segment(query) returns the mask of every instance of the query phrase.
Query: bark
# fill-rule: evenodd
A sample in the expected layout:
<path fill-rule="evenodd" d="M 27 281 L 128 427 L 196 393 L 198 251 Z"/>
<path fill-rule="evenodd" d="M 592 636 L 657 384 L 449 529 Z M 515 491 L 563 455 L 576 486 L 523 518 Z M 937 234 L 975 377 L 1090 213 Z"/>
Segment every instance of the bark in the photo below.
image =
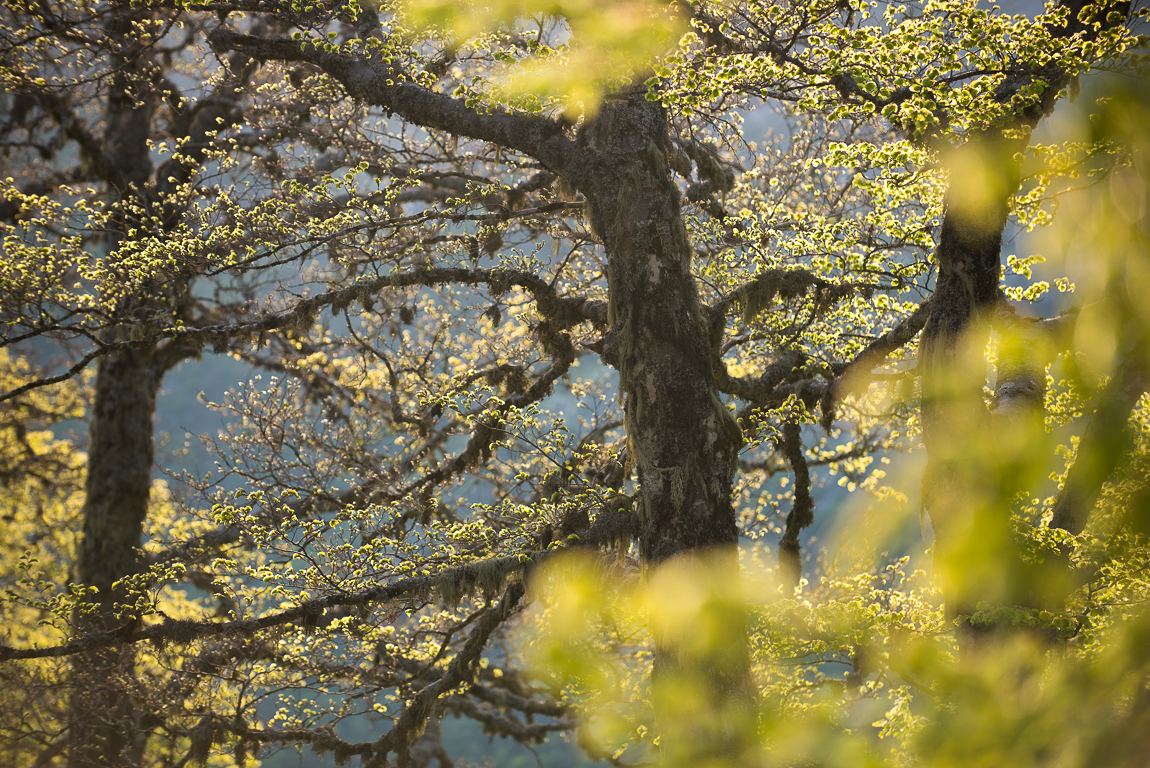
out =
<path fill-rule="evenodd" d="M 976 532 L 971 516 L 977 503 L 970 496 L 978 481 L 971 473 L 973 456 L 988 434 L 987 413 L 981 393 L 985 382 L 985 364 L 981 364 L 985 335 L 976 331 L 977 326 L 988 335 L 988 313 L 999 302 L 1000 244 L 1008 213 L 1008 199 L 1017 187 L 1018 167 L 1012 156 L 1019 149 L 1018 142 L 995 137 L 965 147 L 961 155 L 953 160 L 953 172 L 935 256 L 938 270 L 930 317 L 923 328 L 918 365 L 922 376 L 922 406 L 923 440 L 930 458 L 923 484 L 924 502 L 935 530 L 936 554 L 945 560 L 965 551 Z M 980 171 L 965 175 L 957 171 L 964 166 Z"/>
<path fill-rule="evenodd" d="M 77 560 L 77 577 L 83 584 L 97 588 L 102 603 L 123 593 L 111 587 L 115 581 L 138 570 L 140 543 L 149 494 L 154 450 L 152 436 L 157 379 L 153 371 L 150 350 L 131 350 L 106 357 L 97 368 L 96 391 L 89 431 L 89 468 L 83 512 L 84 532 Z"/>
<path fill-rule="evenodd" d="M 411 768 L 430 768 L 433 762 L 441 768 L 452 768 L 453 764 L 442 742 L 442 730 L 441 726 L 442 714 L 432 714 L 428 719 L 424 732 L 411 747 L 411 755 L 410 762 Z"/>
<path fill-rule="evenodd" d="M 793 589 L 799 585 L 802 574 L 801 552 L 799 537 L 802 530 L 814 521 L 814 504 L 810 493 L 811 479 L 801 440 L 801 425 L 793 421 L 784 424 L 782 438 L 779 444 L 781 452 L 785 455 L 794 475 L 794 492 L 792 507 L 787 516 L 784 533 L 780 541 L 778 557 L 781 573 L 785 586 Z"/>
<path fill-rule="evenodd" d="M 1003 330 L 1000 346 L 994 395 L 990 409 L 992 416 L 1003 428 L 1035 426 L 1044 413 L 1044 402 L 1046 383 L 1046 366 L 1054 359 L 1054 348 L 1048 332 L 1041 323 L 1025 320 L 1016 320 Z"/>
<path fill-rule="evenodd" d="M 667 125 L 661 107 L 645 101 L 640 91 L 623 100 L 609 102 L 582 138 L 595 154 L 595 174 L 580 189 L 588 199 L 592 224 L 608 249 L 609 330 L 604 341 L 604 355 L 615 362 L 620 371 L 630 455 L 643 486 L 639 504 L 643 527 L 641 547 L 644 560 L 653 567 L 689 550 L 736 545 L 738 532 L 730 496 L 741 435 L 732 415 L 720 401 L 710 363 L 705 320 L 690 270 L 691 249 L 680 215 L 680 199 L 666 163 Z"/>
<path fill-rule="evenodd" d="M 158 381 L 149 350 L 131 350 L 106 357 L 97 368 L 95 399 L 89 429 L 89 453 L 86 498 L 82 513 L 84 528 L 77 559 L 76 578 L 80 584 L 96 589 L 90 614 L 77 617 L 78 628 L 87 633 L 94 630 L 131 632 L 138 619 L 121 605 L 130 598 L 124 589 L 113 589 L 113 583 L 140 570 L 140 544 L 147 511 L 153 459 L 153 418 Z M 74 659 L 70 766 L 124 765 L 138 713 L 134 713 L 130 693 L 135 655 L 132 644 L 118 644 L 78 654 Z"/>
<path fill-rule="evenodd" d="M 939 270 L 931 315 L 923 331 L 919 361 L 923 387 L 923 439 L 929 455 L 922 485 L 922 499 L 935 531 L 935 564 L 950 617 L 969 617 L 981 604 L 1042 606 L 1067 592 L 1066 573 L 1054 573 L 1055 564 L 1035 565 L 1022 560 L 1015 546 L 1009 504 L 1028 468 L 1041 453 L 1045 431 L 1042 420 L 1046 354 L 1040 328 L 1017 321 L 1003 334 L 994 399 L 988 406 L 983 393 L 986 382 L 985 346 L 989 339 L 993 316 L 1003 306 L 1000 291 L 1000 245 L 1010 198 L 1017 188 L 1019 167 L 1014 158 L 1024 143 L 995 135 L 967 146 L 956 159 L 936 255 Z M 975 654 L 993 627 L 978 627 L 965 620 L 960 624 L 960 639 L 967 651 Z"/>
<path fill-rule="evenodd" d="M 663 107 L 645 100 L 643 89 L 635 89 L 607 102 L 596 119 L 581 132 L 580 142 L 593 153 L 593 171 L 575 183 L 587 199 L 592 225 L 604 243 L 608 254 L 609 329 L 603 343 L 603 356 L 619 369 L 629 453 L 642 486 L 636 506 L 640 517 L 640 550 L 643 561 L 651 568 L 670 563 L 687 571 L 716 569 L 737 580 L 737 526 L 730 495 L 742 435 L 732 415 L 721 402 L 711 366 L 706 320 L 691 272 L 691 247 L 680 214 L 680 197 L 668 167 L 668 127 Z M 747 765 L 756 764 L 757 718 L 741 611 L 731 611 L 716 646 L 700 653 L 686 651 L 680 637 L 657 637 L 653 685 L 665 764 L 672 766 L 704 764 Z M 689 689 L 694 697 L 684 712 L 684 695 Z"/>
<path fill-rule="evenodd" d="M 965 176 L 957 173 L 952 177 L 935 255 L 938 271 L 930 316 L 923 329 L 920 356 L 923 380 L 923 419 L 924 441 L 929 452 L 937 455 L 945 452 L 943 448 L 971 403 L 981 403 L 981 390 L 986 377 L 982 371 L 969 371 L 962 358 L 961 342 L 980 315 L 984 315 L 999 302 L 1000 244 L 1008 213 L 1008 200 L 1018 186 L 1018 167 L 1012 155 L 1022 147 L 1016 142 L 998 137 L 967 146 L 951 165 L 956 168 L 969 164 L 985 172 Z M 984 174 L 995 182 L 992 187 L 984 183 Z M 951 413 L 955 404 L 963 413 Z"/>

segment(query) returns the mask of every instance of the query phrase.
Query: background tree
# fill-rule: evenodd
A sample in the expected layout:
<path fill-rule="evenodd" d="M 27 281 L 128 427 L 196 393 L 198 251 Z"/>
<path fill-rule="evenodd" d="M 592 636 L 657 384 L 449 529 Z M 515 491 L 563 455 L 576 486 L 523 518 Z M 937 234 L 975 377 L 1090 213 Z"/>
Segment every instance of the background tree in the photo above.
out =
<path fill-rule="evenodd" d="M 14 552 L 4 566 L 12 630 L 0 655 L 13 690 L 4 720 L 13 764 L 137 765 L 248 758 L 292 745 L 369 765 L 449 763 L 438 720 L 453 713 L 528 744 L 577 727 L 591 755 L 616 762 L 640 759 L 650 733 L 667 765 L 961 760 L 1017 742 L 1024 700 L 1051 734 L 1066 730 L 1061 700 L 1100 701 L 1073 745 L 1055 739 L 1058 760 L 1137 762 L 1146 714 L 1145 658 L 1138 648 L 1142 511 L 1140 399 L 1145 390 L 1143 204 L 1146 173 L 1136 164 L 1138 96 L 1104 104 L 1093 135 L 1032 147 L 1030 131 L 1091 68 L 1133 68 L 1137 10 L 1124 3 L 1063 3 L 1034 18 L 984 11 L 964 2 L 500 7 L 261 3 L 7 4 L 3 10 L 4 194 L 5 445 Z M 885 484 L 882 462 L 923 442 L 929 458 L 922 486 L 945 603 L 913 571 L 873 556 L 805 583 L 799 533 L 814 520 L 813 488 L 821 468 L 895 509 L 914 494 Z M 1003 287 L 1000 248 L 1007 223 L 1044 224 L 1075 175 L 1108 180 L 1126 228 L 1082 312 L 1042 321 L 1022 318 L 1006 299 L 1037 301 L 1049 284 L 1030 278 L 1037 256 L 1007 259 L 1020 282 Z M 219 469 L 156 479 L 153 417 L 163 376 L 210 349 L 262 371 L 212 404 L 229 423 L 210 443 Z M 750 609 L 728 589 L 768 533 L 779 534 L 776 598 Z M 85 459 L 41 430 L 79 412 L 77 377 L 94 368 Z M 1068 472 L 1047 429 L 1088 411 L 1094 414 Z M 764 101 L 784 105 L 777 136 L 753 137 L 740 122 Z M 557 550 L 615 553 L 616 594 L 598 569 L 572 563 Z M 1018 625 L 1071 650 L 1052 667 Z M 510 629 L 517 627 L 542 667 L 524 668 Z M 876 729 L 842 730 L 886 698 Z M 1036 523 L 1080 533 L 1101 495 L 1098 529 L 1074 539 Z M 523 610 L 528 578 L 553 599 Z M 631 666 L 622 674 L 594 649 L 621 651 Z M 824 668 L 846 661 L 846 682 L 830 687 Z M 995 371 L 993 400 L 984 398 L 988 354 Z M 1052 468 L 1063 489 L 1040 503 Z M 371 738 L 347 739 L 348 728 L 368 722 Z M 1043 679 L 1042 696 L 1025 698 L 1027 680 Z M 653 640 L 632 623 L 640 604 Z"/>

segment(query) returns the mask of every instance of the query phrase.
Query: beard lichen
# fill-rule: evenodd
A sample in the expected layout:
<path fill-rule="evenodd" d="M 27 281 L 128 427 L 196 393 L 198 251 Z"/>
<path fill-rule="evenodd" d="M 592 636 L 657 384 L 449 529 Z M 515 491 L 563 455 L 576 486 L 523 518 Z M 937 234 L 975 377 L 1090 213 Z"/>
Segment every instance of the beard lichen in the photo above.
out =
<path fill-rule="evenodd" d="M 512 578 L 523 578 L 532 560 L 518 555 L 481 561 L 443 571 L 434 578 L 434 588 L 439 594 L 445 606 L 449 608 L 456 608 L 465 597 L 480 596 L 489 603 Z"/>

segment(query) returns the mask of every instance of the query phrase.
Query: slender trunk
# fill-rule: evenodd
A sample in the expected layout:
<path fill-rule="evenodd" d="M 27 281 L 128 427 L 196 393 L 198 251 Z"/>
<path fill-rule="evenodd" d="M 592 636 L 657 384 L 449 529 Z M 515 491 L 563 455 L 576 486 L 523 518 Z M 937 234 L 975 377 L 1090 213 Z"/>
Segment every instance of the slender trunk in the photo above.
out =
<path fill-rule="evenodd" d="M 1032 563 L 1022 560 L 1015 542 L 1009 503 L 1021 488 L 1038 480 L 1039 456 L 1049 453 L 1042 416 L 1045 385 L 1045 352 L 1033 329 L 1021 322 L 1001 338 L 994 399 L 986 403 L 986 346 L 990 336 L 991 316 L 1003 300 L 1000 291 L 1000 250 L 1010 197 L 1018 187 L 1019 166 L 1014 158 L 1024 145 L 1022 141 L 990 136 L 966 146 L 955 159 L 936 258 L 939 270 L 931 316 L 923 330 L 919 361 L 923 379 L 923 436 L 929 459 L 922 485 L 923 501 L 935 531 L 935 564 L 950 617 L 964 618 L 958 631 L 965 650 L 976 653 L 999 629 L 996 623 L 965 619 L 977 611 L 979 603 L 1036 607 L 1060 603 L 1073 587 L 1066 570 L 1054 562 Z"/>
<path fill-rule="evenodd" d="M 157 380 L 149 349 L 117 353 L 104 358 L 98 368 L 94 408 L 90 424 L 89 463 L 83 519 L 84 527 L 77 565 L 78 580 L 99 590 L 98 599 L 103 603 L 123 593 L 111 585 L 118 579 L 137 572 L 139 567 L 139 550 L 150 490 L 153 455 L 153 420 Z"/>
<path fill-rule="evenodd" d="M 690 571 L 723 572 L 728 584 L 737 579 L 737 526 L 730 496 L 741 436 L 737 423 L 720 400 L 711 368 L 705 321 L 690 268 L 692 251 L 680 213 L 680 198 L 667 164 L 668 127 L 663 109 L 637 90 L 625 98 L 608 101 L 581 136 L 596 157 L 596 168 L 582 189 L 589 203 L 592 224 L 605 243 L 608 255 L 609 331 L 604 342 L 604 356 L 620 370 L 620 388 L 624 395 L 628 455 L 642 483 L 637 507 L 641 520 L 640 557 L 649 568 L 667 564 Z M 712 647 L 701 650 L 677 637 L 657 637 L 653 685 L 665 764 L 671 766 L 708 764 L 749 765 L 755 762 L 756 727 L 755 696 L 749 670 L 744 620 L 740 610 L 720 611 L 724 626 Z"/>

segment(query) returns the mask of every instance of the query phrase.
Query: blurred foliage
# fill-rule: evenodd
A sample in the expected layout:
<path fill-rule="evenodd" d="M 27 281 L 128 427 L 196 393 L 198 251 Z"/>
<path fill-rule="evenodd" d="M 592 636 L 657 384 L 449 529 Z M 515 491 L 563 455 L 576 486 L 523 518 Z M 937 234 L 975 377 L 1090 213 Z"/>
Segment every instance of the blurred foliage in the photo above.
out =
<path fill-rule="evenodd" d="M 540 111 L 561 105 L 571 119 L 594 116 L 604 95 L 624 84 L 633 73 L 644 70 L 678 40 L 686 26 L 686 19 L 662 2 L 606 0 L 543 2 L 460 3 L 449 0 L 420 0 L 404 3 L 405 16 L 425 33 L 434 30 L 442 39 L 445 50 L 496 48 L 511 34 L 520 37 L 520 44 L 497 52 L 493 57 L 500 66 L 484 78 L 471 81 L 471 88 L 481 92 L 487 89 L 500 100 L 526 111 Z"/>

